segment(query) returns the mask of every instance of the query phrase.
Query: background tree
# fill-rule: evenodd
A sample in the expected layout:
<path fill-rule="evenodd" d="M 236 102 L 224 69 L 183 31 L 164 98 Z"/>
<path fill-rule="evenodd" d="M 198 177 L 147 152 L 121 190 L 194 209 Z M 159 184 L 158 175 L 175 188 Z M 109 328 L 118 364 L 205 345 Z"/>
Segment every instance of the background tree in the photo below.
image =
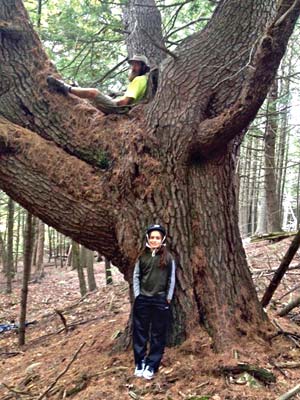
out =
<path fill-rule="evenodd" d="M 38 38 L 31 28 L 20 0 L 6 0 L 0 4 L 0 54 L 2 61 L 0 75 L 1 99 L 0 138 L 0 185 L 5 191 L 44 221 L 86 246 L 99 252 L 113 261 L 130 282 L 134 260 L 141 246 L 144 227 L 151 222 L 165 223 L 169 233 L 171 249 L 178 259 L 177 291 L 173 309 L 174 319 L 173 343 L 185 339 L 191 321 L 202 321 L 213 338 L 216 349 L 221 350 L 244 335 L 261 333 L 266 317 L 258 301 L 248 268 L 238 229 L 235 184 L 235 162 L 240 144 L 246 129 L 255 116 L 268 92 L 300 11 L 300 2 L 289 0 L 281 3 L 275 14 L 273 7 L 276 2 L 247 0 L 241 4 L 235 0 L 220 1 L 206 28 L 182 40 L 160 66 L 160 79 L 157 93 L 151 104 L 138 107 L 128 116 L 106 117 L 87 103 L 73 97 L 64 98 L 46 88 L 46 75 L 55 73 L 54 67 L 43 51 Z M 154 5 L 143 7 L 135 1 L 130 6 L 141 8 L 146 15 Z M 150 43 L 140 43 L 138 48 L 147 49 Z"/>
<path fill-rule="evenodd" d="M 26 220 L 26 231 L 24 251 L 24 264 L 22 284 L 21 295 L 20 307 L 19 330 L 19 335 L 18 339 L 19 345 L 25 345 L 25 329 L 27 308 L 28 290 L 28 284 L 30 277 L 32 261 L 33 243 L 33 239 L 34 235 L 33 233 L 32 214 L 28 212 Z"/>

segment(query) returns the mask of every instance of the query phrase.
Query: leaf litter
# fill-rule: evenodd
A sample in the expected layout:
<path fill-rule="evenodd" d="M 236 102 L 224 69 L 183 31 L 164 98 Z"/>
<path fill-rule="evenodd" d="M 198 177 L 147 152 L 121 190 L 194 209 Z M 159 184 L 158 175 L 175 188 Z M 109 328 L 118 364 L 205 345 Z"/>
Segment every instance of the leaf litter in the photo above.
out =
<path fill-rule="evenodd" d="M 0 334 L 0 400 L 21 399 L 43 399 L 118 400 L 122 399 L 159 400 L 244 400 L 251 399 L 258 400 L 276 399 L 299 382 L 300 374 L 300 315 L 298 307 L 282 318 L 276 315 L 288 301 L 300 295 L 300 287 L 297 283 L 300 272 L 300 256 L 297 252 L 289 270 L 276 292 L 267 312 L 277 332 L 269 341 L 242 343 L 222 354 L 214 354 L 210 337 L 199 327 L 195 328 L 183 344 L 174 348 L 167 348 L 158 374 L 151 382 L 133 377 L 133 356 L 131 348 L 116 351 L 116 345 L 120 343 L 129 317 L 130 309 L 127 286 L 117 268 L 113 270 L 114 284 L 105 286 L 104 262 L 95 264 L 95 273 L 98 290 L 80 298 L 76 271 L 46 266 L 46 277 L 37 283 L 30 282 L 27 321 L 36 322 L 26 328 L 26 345 L 20 348 L 17 343 L 17 335 L 14 330 Z M 293 238 L 289 238 L 277 243 L 265 241 L 245 245 L 248 261 L 258 293 L 261 297 L 281 259 Z M 18 322 L 21 276 L 15 278 L 13 295 L 4 294 L 4 280 L 1 275 L 0 288 L 0 323 Z M 221 366 L 235 366 L 245 364 L 259 367 L 271 372 L 276 378 L 276 382 L 266 385 L 249 373 L 223 375 L 219 372 Z M 67 321 L 65 326 L 55 310 L 59 310 Z M 288 332 L 294 334 L 294 341 L 283 333 Z"/>

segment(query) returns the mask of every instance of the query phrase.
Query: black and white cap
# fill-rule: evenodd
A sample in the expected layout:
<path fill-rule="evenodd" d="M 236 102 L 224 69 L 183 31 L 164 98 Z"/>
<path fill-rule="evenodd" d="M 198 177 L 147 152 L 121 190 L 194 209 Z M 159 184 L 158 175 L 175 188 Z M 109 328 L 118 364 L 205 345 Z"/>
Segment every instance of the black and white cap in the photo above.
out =
<path fill-rule="evenodd" d="M 158 224 L 153 224 L 151 225 L 147 228 L 146 233 L 148 235 L 153 231 L 158 231 L 162 233 L 163 237 L 167 236 L 166 235 L 166 231 L 164 227 L 162 225 Z"/>

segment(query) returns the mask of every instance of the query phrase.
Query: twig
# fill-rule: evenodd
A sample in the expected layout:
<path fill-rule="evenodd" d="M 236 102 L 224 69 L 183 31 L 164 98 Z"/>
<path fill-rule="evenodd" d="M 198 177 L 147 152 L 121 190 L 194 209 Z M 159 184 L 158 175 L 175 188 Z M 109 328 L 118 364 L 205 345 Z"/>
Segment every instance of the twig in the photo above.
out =
<path fill-rule="evenodd" d="M 299 230 L 293 240 L 285 255 L 280 264 L 280 265 L 275 273 L 273 278 L 270 284 L 265 292 L 263 297 L 261 301 L 262 306 L 265 307 L 268 305 L 273 295 L 281 281 L 291 262 L 300 245 L 300 230 Z"/>
<path fill-rule="evenodd" d="M 283 295 L 278 298 L 278 301 L 282 300 L 284 297 L 296 290 L 300 288 L 300 285 L 297 285 L 295 286 L 287 292 L 283 294 Z"/>
<path fill-rule="evenodd" d="M 282 317 L 288 314 L 291 310 L 300 305 L 300 297 L 297 297 L 297 298 L 287 304 L 277 315 L 281 317 Z"/>
<path fill-rule="evenodd" d="M 3 386 L 11 392 L 17 395 L 21 395 L 32 396 L 32 394 L 28 392 L 22 391 L 15 388 L 11 387 L 6 384 L 2 382 L 2 386 Z"/>
<path fill-rule="evenodd" d="M 274 24 L 274 26 L 279 26 L 285 19 L 294 9 L 296 6 L 298 2 L 297 0 L 296 0 L 292 6 L 279 18 L 277 20 Z"/>
<path fill-rule="evenodd" d="M 284 331 L 277 321 L 273 319 L 272 322 L 275 326 L 275 327 L 279 329 L 279 332 L 274 337 L 279 335 L 280 334 L 281 334 L 285 336 L 291 340 L 295 345 L 298 348 L 300 348 L 300 346 L 295 338 L 299 338 L 299 335 L 295 334 L 290 332 Z"/>
<path fill-rule="evenodd" d="M 153 45 L 162 51 L 166 53 L 172 57 L 175 61 L 178 57 L 178 56 L 165 47 L 161 45 L 160 45 L 154 40 L 153 39 L 146 30 L 142 29 L 142 30 L 152 43 Z"/>
<path fill-rule="evenodd" d="M 93 87 L 102 83 L 107 77 L 111 75 L 111 73 L 118 69 L 121 66 L 129 59 L 127 57 L 122 60 L 122 61 L 117 64 L 107 72 L 101 77 L 92 83 L 92 87 Z"/>
<path fill-rule="evenodd" d="M 63 314 L 62 311 L 61 311 L 57 309 L 54 310 L 60 318 L 64 326 L 65 332 L 68 333 L 68 328 L 67 324 L 66 319 Z"/>
<path fill-rule="evenodd" d="M 286 372 L 282 370 L 282 366 L 279 364 L 278 364 L 271 360 L 269 360 L 269 363 L 275 368 L 286 378 L 288 377 L 287 373 Z"/>
<path fill-rule="evenodd" d="M 296 394 L 299 392 L 300 392 L 300 384 L 297 385 L 293 388 L 279 397 L 277 400 L 287 400 L 291 398 Z"/>
<path fill-rule="evenodd" d="M 78 349 L 73 356 L 71 360 L 66 367 L 57 377 L 52 384 L 48 386 L 48 388 L 39 396 L 37 400 L 40 400 L 44 398 L 51 389 L 55 386 L 58 381 L 69 369 L 72 364 L 76 359 L 79 353 L 85 345 L 86 343 L 84 342 Z"/>
<path fill-rule="evenodd" d="M 247 63 L 237 71 L 231 75 L 223 79 L 215 84 L 212 89 L 214 90 L 222 83 L 228 80 L 232 79 L 236 76 L 240 74 L 245 68 L 250 67 L 248 68 L 253 68 L 252 64 L 251 66 L 252 57 L 256 45 L 258 41 L 259 40 L 256 40 L 252 47 L 251 47 Z"/>
<path fill-rule="evenodd" d="M 288 362 L 284 363 L 278 363 L 277 362 L 276 367 L 289 369 L 300 368 L 300 363 L 298 362 Z"/>
<path fill-rule="evenodd" d="M 1 352 L 0 355 L 1 356 L 13 357 L 20 354 L 23 354 L 23 352 L 17 351 L 13 352 Z"/>

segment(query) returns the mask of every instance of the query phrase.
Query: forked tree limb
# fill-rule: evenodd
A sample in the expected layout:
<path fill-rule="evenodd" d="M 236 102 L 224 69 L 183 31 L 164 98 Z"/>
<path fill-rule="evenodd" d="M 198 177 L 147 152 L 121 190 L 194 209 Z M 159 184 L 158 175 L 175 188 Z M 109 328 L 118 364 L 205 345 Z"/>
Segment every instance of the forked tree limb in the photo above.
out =
<path fill-rule="evenodd" d="M 61 377 L 68 371 L 72 364 L 76 359 L 78 355 L 86 343 L 84 341 L 75 353 L 70 361 L 66 367 L 56 378 L 48 387 L 37 399 L 38 400 L 42 400 L 47 394 L 56 384 Z"/>
<path fill-rule="evenodd" d="M 300 245 L 300 230 L 299 230 L 292 242 L 283 259 L 280 265 L 274 275 L 268 287 L 265 292 L 261 301 L 262 306 L 265 307 L 268 305 L 274 293 L 281 281 L 290 264 Z"/>

